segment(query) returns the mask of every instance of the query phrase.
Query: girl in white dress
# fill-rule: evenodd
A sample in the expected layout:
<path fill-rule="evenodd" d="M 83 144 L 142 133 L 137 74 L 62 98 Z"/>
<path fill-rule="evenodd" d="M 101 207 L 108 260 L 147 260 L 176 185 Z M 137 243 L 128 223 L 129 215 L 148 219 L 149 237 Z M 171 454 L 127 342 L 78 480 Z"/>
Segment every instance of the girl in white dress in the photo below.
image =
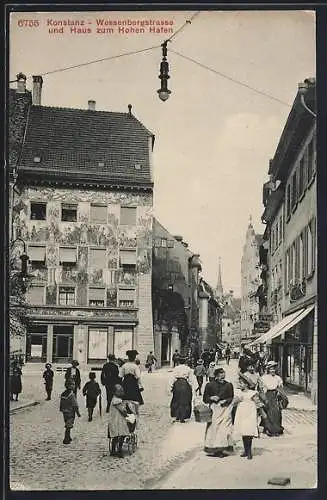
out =
<path fill-rule="evenodd" d="M 257 410 L 256 401 L 255 401 L 258 396 L 257 391 L 249 389 L 247 380 L 240 376 L 239 379 L 239 388 L 235 390 L 234 402 L 237 406 L 234 423 L 234 428 L 233 435 L 235 440 L 242 438 L 244 450 L 240 457 L 247 457 L 248 459 L 252 459 L 252 443 L 253 437 L 258 437 Z"/>

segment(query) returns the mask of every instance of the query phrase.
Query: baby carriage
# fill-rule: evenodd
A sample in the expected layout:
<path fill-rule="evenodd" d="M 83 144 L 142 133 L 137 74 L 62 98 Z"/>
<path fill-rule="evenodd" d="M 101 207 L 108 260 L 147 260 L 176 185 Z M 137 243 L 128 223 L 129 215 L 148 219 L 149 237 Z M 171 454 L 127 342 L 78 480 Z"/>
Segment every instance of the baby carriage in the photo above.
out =
<path fill-rule="evenodd" d="M 138 442 L 136 431 L 135 433 L 137 423 L 136 416 L 130 409 L 131 408 L 127 407 L 128 415 L 125 417 L 129 431 L 129 434 L 124 437 L 123 447 L 127 448 L 129 456 L 131 455 L 136 451 Z M 115 439 L 110 436 L 108 428 L 109 451 L 110 455 L 113 450 L 113 439 Z"/>

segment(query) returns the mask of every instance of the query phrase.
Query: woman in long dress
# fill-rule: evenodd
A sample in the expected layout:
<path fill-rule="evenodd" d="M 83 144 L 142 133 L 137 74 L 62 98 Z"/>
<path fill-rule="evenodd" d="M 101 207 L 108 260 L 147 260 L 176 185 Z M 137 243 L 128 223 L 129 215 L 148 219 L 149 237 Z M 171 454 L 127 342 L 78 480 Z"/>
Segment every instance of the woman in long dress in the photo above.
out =
<path fill-rule="evenodd" d="M 12 364 L 12 371 L 10 379 L 10 400 L 14 400 L 14 396 L 15 396 L 15 400 L 18 401 L 18 396 L 22 391 L 22 382 L 21 378 L 22 376 L 22 371 L 19 365 L 18 361 L 15 360 Z"/>
<path fill-rule="evenodd" d="M 269 361 L 267 365 L 267 374 L 263 375 L 259 381 L 259 386 L 262 393 L 265 405 L 265 412 L 266 414 L 264 419 L 262 419 L 264 427 L 264 432 L 269 436 L 278 436 L 283 434 L 282 419 L 282 414 L 278 398 L 279 392 L 283 387 L 283 383 L 281 377 L 276 372 L 277 363 L 273 361 Z"/>
<path fill-rule="evenodd" d="M 193 372 L 191 368 L 186 365 L 186 358 L 181 357 L 179 361 L 179 365 L 176 366 L 173 373 L 173 382 L 171 390 L 172 394 L 173 394 L 170 407 L 171 415 L 173 421 L 177 421 L 183 423 L 191 417 L 192 409 L 192 399 L 193 393 L 192 389 L 193 381 Z"/>
<path fill-rule="evenodd" d="M 214 376 L 214 380 L 206 384 L 203 398 L 203 402 L 210 405 L 212 412 L 212 421 L 206 424 L 204 450 L 209 456 L 222 457 L 226 456 L 225 451 L 233 451 L 232 430 L 232 418 L 231 413 L 234 394 L 233 385 L 225 380 L 225 370 L 222 368 L 216 368 Z"/>
<path fill-rule="evenodd" d="M 144 404 L 143 398 L 141 393 L 143 389 L 141 381 L 141 372 L 139 367 L 136 363 L 136 357 L 139 353 L 135 350 L 128 350 L 126 353 L 128 360 L 127 362 L 123 364 L 120 370 L 120 376 L 122 380 L 122 386 L 124 390 L 124 399 L 136 403 L 137 407 Z"/>

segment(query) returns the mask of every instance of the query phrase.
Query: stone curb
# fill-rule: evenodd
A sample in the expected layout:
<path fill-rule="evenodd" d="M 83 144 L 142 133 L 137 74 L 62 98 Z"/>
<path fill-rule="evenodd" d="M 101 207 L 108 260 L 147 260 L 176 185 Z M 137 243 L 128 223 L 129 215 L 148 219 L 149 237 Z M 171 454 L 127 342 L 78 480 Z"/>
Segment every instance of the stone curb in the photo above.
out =
<path fill-rule="evenodd" d="M 9 413 L 12 414 L 13 414 L 19 411 L 30 407 L 35 406 L 40 404 L 40 402 L 34 401 L 31 401 L 24 403 L 9 410 Z"/>

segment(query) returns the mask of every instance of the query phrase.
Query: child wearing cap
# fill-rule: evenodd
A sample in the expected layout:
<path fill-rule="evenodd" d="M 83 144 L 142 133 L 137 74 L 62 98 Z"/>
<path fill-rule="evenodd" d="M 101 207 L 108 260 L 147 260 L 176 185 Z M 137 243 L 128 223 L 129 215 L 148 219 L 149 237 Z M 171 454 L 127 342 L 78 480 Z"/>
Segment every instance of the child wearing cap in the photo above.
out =
<path fill-rule="evenodd" d="M 194 370 L 194 374 L 197 380 L 198 387 L 197 388 L 195 391 L 195 393 L 199 392 L 200 397 L 202 394 L 201 390 L 203 385 L 204 378 L 206 375 L 206 370 L 204 366 L 204 363 L 202 359 L 200 359 L 197 361 L 197 365 Z"/>
<path fill-rule="evenodd" d="M 130 432 L 134 432 L 137 422 L 137 410 L 136 406 L 133 402 L 124 400 L 125 396 L 126 396 L 123 388 L 120 384 L 116 384 L 114 388 L 114 394 L 110 404 L 108 424 L 108 437 L 112 440 L 111 455 L 114 456 L 123 457 L 123 451 L 122 451 L 124 439 Z"/>
<path fill-rule="evenodd" d="M 75 414 L 79 417 L 81 417 L 76 397 L 74 393 L 75 385 L 72 380 L 69 379 L 65 381 L 65 391 L 61 394 L 60 403 L 60 410 L 63 414 L 65 425 L 65 434 L 63 444 L 68 444 L 72 441 L 70 433 L 74 425 L 75 418 Z"/>
<path fill-rule="evenodd" d="M 88 422 L 92 421 L 93 413 L 94 409 L 96 405 L 98 396 L 101 395 L 101 390 L 99 385 L 96 381 L 96 374 L 93 372 L 89 372 L 89 380 L 84 386 L 82 391 L 84 396 L 86 396 L 86 407 L 88 410 Z"/>
<path fill-rule="evenodd" d="M 45 389 L 47 394 L 47 396 L 46 400 L 51 400 L 51 395 L 53 387 L 54 372 L 53 371 L 51 368 L 51 364 L 50 363 L 46 363 L 45 367 L 46 369 L 43 373 L 43 377 L 45 385 Z"/>

